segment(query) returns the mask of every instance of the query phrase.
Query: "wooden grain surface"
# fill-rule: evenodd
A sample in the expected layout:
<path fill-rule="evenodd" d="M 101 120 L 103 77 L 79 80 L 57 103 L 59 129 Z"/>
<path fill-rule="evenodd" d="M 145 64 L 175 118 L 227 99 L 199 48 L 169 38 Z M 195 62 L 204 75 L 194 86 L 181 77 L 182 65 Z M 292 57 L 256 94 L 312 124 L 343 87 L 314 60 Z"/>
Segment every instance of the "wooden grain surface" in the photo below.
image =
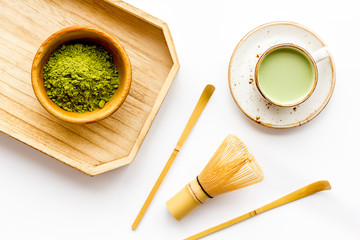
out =
<path fill-rule="evenodd" d="M 95 175 L 132 162 L 179 68 L 177 57 L 169 31 L 165 23 L 121 1 L 106 2 L 93 0 L 35 1 L 16 1 L 0 1 L 0 131 L 17 139 L 89 175 Z M 133 80 L 129 95 L 121 108 L 108 118 L 99 122 L 85 125 L 74 124 L 61 121 L 52 116 L 40 105 L 35 96 L 31 84 L 30 73 L 32 60 L 37 50 L 43 41 L 53 33 L 65 27 L 75 25 L 86 25 L 99 27 L 113 35 L 118 39 L 128 53 L 133 69 Z"/>

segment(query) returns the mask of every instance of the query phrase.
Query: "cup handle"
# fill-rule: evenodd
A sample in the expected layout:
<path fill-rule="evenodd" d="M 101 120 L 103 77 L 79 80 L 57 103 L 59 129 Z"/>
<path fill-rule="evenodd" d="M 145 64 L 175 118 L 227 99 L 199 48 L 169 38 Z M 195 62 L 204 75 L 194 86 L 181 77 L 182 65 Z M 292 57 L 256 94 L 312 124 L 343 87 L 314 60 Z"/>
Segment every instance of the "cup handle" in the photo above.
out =
<path fill-rule="evenodd" d="M 329 53 L 327 47 L 324 47 L 320 49 L 311 54 L 311 55 L 316 63 L 317 63 L 323 60 L 328 57 L 329 57 Z"/>

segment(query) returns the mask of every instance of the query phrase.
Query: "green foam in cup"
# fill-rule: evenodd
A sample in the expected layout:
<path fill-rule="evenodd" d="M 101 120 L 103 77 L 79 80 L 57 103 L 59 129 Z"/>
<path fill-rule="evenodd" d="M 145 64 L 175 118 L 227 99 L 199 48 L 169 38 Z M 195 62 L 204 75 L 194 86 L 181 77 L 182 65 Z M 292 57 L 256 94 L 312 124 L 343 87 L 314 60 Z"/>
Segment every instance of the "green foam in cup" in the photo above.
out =
<path fill-rule="evenodd" d="M 297 104 L 301 102 L 307 98 L 313 90 L 316 80 L 316 68 L 309 56 L 299 49 L 289 46 L 282 46 L 272 49 L 264 56 L 260 60 L 257 71 L 257 85 L 264 96 L 266 98 L 273 103 L 285 106 L 289 106 Z"/>

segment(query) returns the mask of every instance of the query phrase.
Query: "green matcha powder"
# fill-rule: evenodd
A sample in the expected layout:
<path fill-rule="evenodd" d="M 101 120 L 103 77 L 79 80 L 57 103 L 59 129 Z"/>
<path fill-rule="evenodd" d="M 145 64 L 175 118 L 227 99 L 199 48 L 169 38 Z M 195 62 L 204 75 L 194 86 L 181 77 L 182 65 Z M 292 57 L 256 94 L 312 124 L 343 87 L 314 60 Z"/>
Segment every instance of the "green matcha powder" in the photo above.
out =
<path fill-rule="evenodd" d="M 45 88 L 49 97 L 56 105 L 65 110 L 71 112 L 77 112 L 82 113 L 88 111 L 93 111 L 99 108 L 103 108 L 105 103 L 109 101 L 119 86 L 119 76 L 111 55 L 105 48 L 97 44 L 76 43 L 63 45 L 54 51 L 50 56 L 43 69 L 44 83 Z"/>

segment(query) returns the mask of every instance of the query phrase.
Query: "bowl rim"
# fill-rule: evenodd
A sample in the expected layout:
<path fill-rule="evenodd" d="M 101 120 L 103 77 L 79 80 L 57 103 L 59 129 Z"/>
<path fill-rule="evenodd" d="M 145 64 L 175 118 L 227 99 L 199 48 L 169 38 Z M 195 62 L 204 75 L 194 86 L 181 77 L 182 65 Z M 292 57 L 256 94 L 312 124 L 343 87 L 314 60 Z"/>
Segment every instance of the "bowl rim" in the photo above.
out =
<path fill-rule="evenodd" d="M 32 85 L 35 95 L 42 106 L 51 114 L 59 119 L 73 123 L 90 123 L 99 121 L 109 116 L 119 108 L 125 100 L 129 92 L 132 80 L 132 72 L 130 60 L 125 50 L 118 40 L 110 34 L 101 29 L 91 26 L 78 25 L 64 28 L 50 35 L 41 45 L 36 53 L 32 63 L 31 76 Z M 97 109 L 91 112 L 80 113 L 76 112 L 69 112 L 59 107 L 47 96 L 46 92 L 41 91 L 43 80 L 39 78 L 41 70 L 39 67 L 41 61 L 47 54 L 46 48 L 53 43 L 53 41 L 63 36 L 62 35 L 79 31 L 88 31 L 100 36 L 108 42 L 120 53 L 119 56 L 122 60 L 125 67 L 125 78 L 121 79 L 124 83 L 124 87 L 122 92 L 114 98 L 114 95 L 108 103 L 112 102 L 107 108 Z M 57 48 L 63 44 L 72 41 L 71 39 L 55 47 Z M 91 40 L 91 36 L 87 40 Z"/>

